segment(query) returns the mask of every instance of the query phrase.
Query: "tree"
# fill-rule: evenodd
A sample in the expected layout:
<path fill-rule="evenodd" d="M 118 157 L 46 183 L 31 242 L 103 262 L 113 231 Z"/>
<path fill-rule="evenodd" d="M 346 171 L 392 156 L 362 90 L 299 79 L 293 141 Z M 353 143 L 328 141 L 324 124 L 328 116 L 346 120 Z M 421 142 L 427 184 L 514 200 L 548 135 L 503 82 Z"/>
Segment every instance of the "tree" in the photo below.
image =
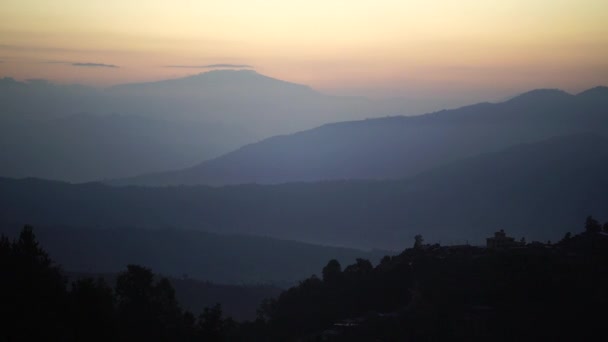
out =
<path fill-rule="evenodd" d="M 221 306 L 218 302 L 216 305 L 210 308 L 208 307 L 205 308 L 203 313 L 199 317 L 199 327 L 201 334 L 202 339 L 205 341 L 220 341 L 224 338 L 226 330 L 225 322 L 222 318 L 222 311 Z"/>
<path fill-rule="evenodd" d="M 571 232 L 567 232 L 564 236 L 560 242 L 560 243 L 564 243 L 570 241 L 570 240 L 572 236 Z"/>
<path fill-rule="evenodd" d="M 96 280 L 90 278 L 76 280 L 73 284 L 69 295 L 70 301 L 70 310 L 74 339 L 84 341 L 106 341 L 115 340 L 114 299 L 112 290 L 101 277 Z"/>
<path fill-rule="evenodd" d="M 414 248 L 417 249 L 421 248 L 423 245 L 424 240 L 422 236 L 422 235 L 419 234 L 415 236 L 415 239 Z"/>
<path fill-rule="evenodd" d="M 0 315 L 2 322 L 0 341 L 144 341 L 196 341 L 195 320 L 193 314 L 183 313 L 177 302 L 174 289 L 167 278 L 158 278 L 147 268 L 130 264 L 126 271 L 118 275 L 114 292 L 101 278 L 96 280 L 89 278 L 75 280 L 68 291 L 64 275 L 37 241 L 31 226 L 25 226 L 17 239 L 11 242 L 4 236 L 0 236 L 0 294 Z M 225 331 L 229 328 L 234 330 L 235 322 L 226 318 L 222 323 Z"/>
<path fill-rule="evenodd" d="M 603 232 L 608 233 L 608 222 L 605 222 L 603 225 L 602 230 Z"/>
<path fill-rule="evenodd" d="M 373 266 L 369 260 L 361 258 L 357 258 L 356 263 L 351 265 L 347 266 L 344 272 L 353 275 L 365 275 L 371 273 L 373 270 Z"/>
<path fill-rule="evenodd" d="M 162 278 L 154 284 L 154 275 L 150 269 L 136 265 L 127 265 L 127 271 L 118 275 L 116 282 L 116 293 L 119 321 L 122 327 L 121 332 L 127 339 L 152 341 L 173 339 L 182 332 L 187 320 L 177 302 L 174 290 L 168 279 Z"/>
<path fill-rule="evenodd" d="M 0 315 L 4 327 L 0 331 L 0 340 L 15 341 L 62 340 L 66 338 L 67 331 L 65 327 L 66 307 L 66 283 L 59 267 L 55 266 L 46 252 L 39 245 L 31 226 L 25 225 L 16 241 L 9 243 L 7 237 L 0 238 L 0 292 L 4 295 L 0 301 Z"/>
<path fill-rule="evenodd" d="M 602 228 L 599 222 L 595 220 L 591 215 L 586 218 L 585 227 L 586 232 L 592 233 L 596 233 L 600 232 Z"/>
<path fill-rule="evenodd" d="M 340 263 L 337 260 L 333 259 L 328 262 L 328 263 L 323 269 L 322 271 L 323 281 L 328 283 L 332 283 L 337 281 L 341 276 L 342 271 Z"/>
<path fill-rule="evenodd" d="M 390 256 L 386 255 L 380 260 L 380 266 L 384 267 L 390 264 L 391 260 L 392 260 Z"/>

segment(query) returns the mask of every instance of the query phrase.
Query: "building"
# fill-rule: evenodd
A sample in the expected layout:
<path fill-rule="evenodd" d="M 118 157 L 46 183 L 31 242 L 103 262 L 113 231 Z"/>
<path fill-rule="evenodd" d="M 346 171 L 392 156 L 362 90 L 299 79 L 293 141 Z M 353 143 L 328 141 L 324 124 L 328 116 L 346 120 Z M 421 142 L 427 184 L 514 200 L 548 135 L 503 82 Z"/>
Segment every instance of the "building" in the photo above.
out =
<path fill-rule="evenodd" d="M 497 249 L 506 248 L 510 248 L 515 247 L 521 244 L 517 243 L 513 237 L 508 237 L 502 228 L 500 231 L 494 233 L 494 237 L 487 238 L 487 248 Z"/>

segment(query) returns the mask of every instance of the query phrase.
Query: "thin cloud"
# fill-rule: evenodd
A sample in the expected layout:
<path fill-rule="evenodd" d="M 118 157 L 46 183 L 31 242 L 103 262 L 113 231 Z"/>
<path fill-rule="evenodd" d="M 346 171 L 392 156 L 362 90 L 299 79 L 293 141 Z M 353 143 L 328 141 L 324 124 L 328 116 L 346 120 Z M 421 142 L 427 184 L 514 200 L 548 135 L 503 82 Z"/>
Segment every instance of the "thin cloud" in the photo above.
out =
<path fill-rule="evenodd" d="M 93 67 L 112 68 L 119 68 L 119 66 L 110 64 L 96 63 L 87 63 L 77 62 L 75 63 L 71 63 L 71 66 L 80 67 Z"/>
<path fill-rule="evenodd" d="M 48 64 L 59 64 L 72 66 L 79 67 L 92 67 L 113 68 L 119 68 L 119 66 L 111 64 L 98 63 L 82 62 L 67 61 L 57 60 L 46 60 L 48 61 L 43 61 L 39 63 Z"/>
<path fill-rule="evenodd" d="M 169 65 L 165 67 L 170 68 L 200 68 L 204 69 L 213 68 L 253 68 L 253 66 L 244 64 L 211 64 L 207 65 Z"/>

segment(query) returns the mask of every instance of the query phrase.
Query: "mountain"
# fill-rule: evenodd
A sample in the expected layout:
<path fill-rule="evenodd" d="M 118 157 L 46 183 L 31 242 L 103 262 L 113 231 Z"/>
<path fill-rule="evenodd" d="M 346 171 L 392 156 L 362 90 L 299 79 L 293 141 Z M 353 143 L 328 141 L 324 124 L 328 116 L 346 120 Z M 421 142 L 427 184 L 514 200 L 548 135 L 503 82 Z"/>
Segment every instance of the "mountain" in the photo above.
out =
<path fill-rule="evenodd" d="M 412 245 L 414 235 L 422 234 L 428 242 L 457 243 L 482 243 L 495 231 L 502 228 L 512 235 L 530 240 L 557 240 L 591 213 L 602 213 L 608 205 L 608 137 L 591 134 L 578 134 L 510 147 L 501 151 L 461 160 L 404 180 L 369 181 L 340 181 L 270 185 L 245 185 L 220 187 L 196 186 L 181 186 L 158 188 L 136 187 L 114 187 L 95 183 L 78 185 L 30 179 L 18 180 L 0 179 L 0 218 L 7 224 L 61 225 L 95 228 L 124 227 L 168 228 L 172 227 L 226 233 L 261 235 L 285 239 L 369 249 L 376 248 L 399 250 Z"/>
<path fill-rule="evenodd" d="M 121 105 L 126 113 L 146 113 L 150 116 L 165 117 L 169 115 L 190 120 L 199 120 L 203 117 L 207 121 L 243 126 L 259 139 L 278 134 L 283 134 L 311 128 L 326 123 L 350 119 L 372 117 L 392 114 L 401 109 L 397 103 L 374 101 L 359 97 L 329 96 L 318 92 L 307 86 L 277 79 L 260 74 L 253 70 L 214 70 L 182 78 L 152 82 L 120 85 L 109 88 L 105 91 L 112 101 L 109 106 Z M 146 101 L 131 101 L 134 99 L 146 99 Z"/>
<path fill-rule="evenodd" d="M 84 112 L 100 111 L 100 93 L 98 89 L 81 85 L 61 85 L 42 80 L 29 80 L 21 82 L 9 77 L 0 78 L 0 123 L 13 122 L 24 122 L 49 120 L 73 115 Z"/>
<path fill-rule="evenodd" d="M 584 98 L 588 101 L 598 102 L 599 103 L 603 103 L 605 106 L 608 102 L 608 87 L 602 86 L 599 86 L 592 88 L 582 92 L 578 95 L 579 97 Z"/>
<path fill-rule="evenodd" d="M 284 97 L 297 97 L 305 95 L 312 96 L 322 95 L 308 86 L 280 80 L 260 74 L 253 70 L 214 70 L 195 75 L 174 79 L 163 80 L 151 82 L 124 84 L 111 87 L 106 91 L 113 93 L 131 93 L 140 94 L 147 91 L 152 92 L 159 96 L 176 96 L 189 97 L 193 95 L 207 97 L 225 96 L 229 93 L 238 94 L 246 97 L 255 98 L 271 94 Z"/>
<path fill-rule="evenodd" d="M 166 169 L 168 165 L 181 165 L 185 167 L 191 165 L 193 160 L 216 157 L 221 151 L 237 147 L 247 136 L 247 132 L 241 132 L 237 128 L 219 124 L 214 125 L 197 122 L 173 121 L 130 115 L 100 115 L 81 114 L 46 121 L 17 124 L 6 124 L 0 128 L 0 164 L 3 165 L 1 174 L 6 176 L 31 177 L 39 177 L 80 182 L 118 177 L 156 170 Z"/>
<path fill-rule="evenodd" d="M 73 228 L 62 226 L 40 226 L 34 227 L 37 238 L 57 263 L 61 264 L 64 269 L 70 272 L 112 274 L 125 270 L 127 264 L 136 264 L 151 268 L 164 275 L 173 277 L 194 279 L 222 284 L 240 285 L 245 284 L 251 285 L 270 284 L 281 287 L 290 286 L 300 279 L 316 273 L 331 259 L 336 259 L 346 263 L 354 262 L 356 258 L 364 258 L 377 262 L 384 254 L 353 249 L 315 245 L 292 241 L 274 239 L 266 237 L 239 235 L 223 235 L 190 230 L 121 228 L 97 229 Z M 8 236 L 17 236 L 20 225 L 2 225 L 0 232 Z"/>
<path fill-rule="evenodd" d="M 298 133 L 273 137 L 188 168 L 172 171 L 149 174 L 117 181 L 111 184 L 162 185 L 193 184 L 217 185 L 250 183 L 273 184 L 287 182 L 352 179 L 394 179 L 409 177 L 456 160 L 489 152 L 493 152 L 521 143 L 540 141 L 551 137 L 591 131 L 608 133 L 608 87 L 598 87 L 573 96 L 560 90 L 537 90 L 526 93 L 501 103 L 482 103 L 457 109 L 410 117 L 393 117 L 334 123 Z"/>
<path fill-rule="evenodd" d="M 0 160 L 4 167 L 0 169 L 0 176 L 11 177 L 31 176 L 75 182 L 131 177 L 140 174 L 187 167 L 273 135 L 291 133 L 330 122 L 385 115 L 402 109 L 398 103 L 386 103 L 359 98 L 328 96 L 317 92 L 306 86 L 283 81 L 245 70 L 217 70 L 182 78 L 145 83 L 120 85 L 104 89 L 75 85 L 59 85 L 41 80 L 19 81 L 9 78 L 0 79 Z"/>

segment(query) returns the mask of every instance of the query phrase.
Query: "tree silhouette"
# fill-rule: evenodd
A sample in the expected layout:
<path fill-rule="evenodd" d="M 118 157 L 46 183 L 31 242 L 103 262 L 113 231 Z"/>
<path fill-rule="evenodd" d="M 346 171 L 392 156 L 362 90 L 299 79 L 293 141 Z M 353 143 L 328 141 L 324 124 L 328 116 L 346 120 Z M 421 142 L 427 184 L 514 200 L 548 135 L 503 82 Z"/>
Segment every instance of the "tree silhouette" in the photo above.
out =
<path fill-rule="evenodd" d="M 571 232 L 567 232 L 564 236 L 560 242 L 561 243 L 565 243 L 570 241 L 572 237 L 572 236 Z"/>
<path fill-rule="evenodd" d="M 373 266 L 370 261 L 365 259 L 359 258 L 357 258 L 355 264 L 347 266 L 344 271 L 345 274 L 353 275 L 358 276 L 362 276 L 369 273 L 373 271 Z"/>
<path fill-rule="evenodd" d="M 66 337 L 67 333 L 65 326 L 66 307 L 64 304 L 67 296 L 65 279 L 58 267 L 54 265 L 48 255 L 39 245 L 31 226 L 25 225 L 22 230 L 17 240 L 11 243 L 4 236 L 0 241 L 0 291 L 3 295 L 0 304 L 0 315 L 3 319 L 4 328 L 0 330 L 0 340 L 10 341 L 17 340 L 45 340 L 49 337 Z"/>
<path fill-rule="evenodd" d="M 333 283 L 339 280 L 342 272 L 340 263 L 337 260 L 333 259 L 329 261 L 327 265 L 323 268 L 322 273 L 323 280 L 324 282 Z"/>
<path fill-rule="evenodd" d="M 179 332 L 179 328 L 183 328 L 186 322 L 186 318 L 177 303 L 174 290 L 167 278 L 162 278 L 154 284 L 154 274 L 147 268 L 135 265 L 127 265 L 127 271 L 120 274 L 116 281 L 116 293 L 118 314 L 123 335 L 135 340 L 166 341 L 176 337 Z"/>
<path fill-rule="evenodd" d="M 203 312 L 199 317 L 198 325 L 200 337 L 205 341 L 224 341 L 231 332 L 232 330 L 236 329 L 236 323 L 230 318 L 223 319 L 222 314 L 222 310 L 221 305 L 218 303 L 210 308 L 206 307 Z"/>
<path fill-rule="evenodd" d="M 591 216 L 589 216 L 586 218 L 585 227 L 586 232 L 592 233 L 596 233 L 600 232 L 602 227 L 601 227 L 600 223 Z"/>
<path fill-rule="evenodd" d="M 417 249 L 421 248 L 423 245 L 424 240 L 422 236 L 422 235 L 419 234 L 415 236 L 414 248 Z"/>
<path fill-rule="evenodd" d="M 71 321 L 74 327 L 73 336 L 75 340 L 82 341 L 106 341 L 115 339 L 114 301 L 113 292 L 103 279 L 86 278 L 75 281 L 72 285 L 69 295 L 70 303 Z"/>

